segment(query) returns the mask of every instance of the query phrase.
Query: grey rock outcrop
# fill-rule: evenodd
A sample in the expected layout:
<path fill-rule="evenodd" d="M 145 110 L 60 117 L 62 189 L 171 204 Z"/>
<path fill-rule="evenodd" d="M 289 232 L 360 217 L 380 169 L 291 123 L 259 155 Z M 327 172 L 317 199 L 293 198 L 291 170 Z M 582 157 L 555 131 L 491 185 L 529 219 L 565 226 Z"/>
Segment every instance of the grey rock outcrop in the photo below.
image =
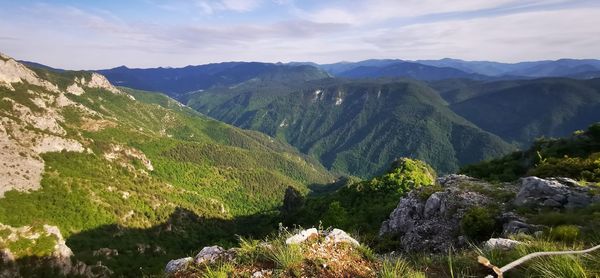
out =
<path fill-rule="evenodd" d="M 580 208 L 585 207 L 596 200 L 589 193 L 589 189 L 586 187 L 579 186 L 577 182 L 573 180 L 565 178 L 544 179 L 536 177 L 528 177 L 520 179 L 521 188 L 514 201 L 514 205 L 519 206 L 543 207 L 560 209 L 567 208 Z"/>
<path fill-rule="evenodd" d="M 383 223 L 379 235 L 394 234 L 400 235 L 402 249 L 407 252 L 418 251 L 442 252 L 453 246 L 459 247 L 466 244 L 464 238 L 460 238 L 460 221 L 466 212 L 475 207 L 485 207 L 498 204 L 494 199 L 480 193 L 461 188 L 456 184 L 468 182 L 480 186 L 489 186 L 484 183 L 463 175 L 452 175 L 438 180 L 443 187 L 442 191 L 436 192 L 425 198 L 421 194 L 423 189 L 413 190 L 405 197 L 401 199 L 397 207 L 391 214 L 388 220 Z"/>
<path fill-rule="evenodd" d="M 600 196 L 592 194 L 589 187 L 579 185 L 576 181 L 566 178 L 556 178 L 544 179 L 536 177 L 521 178 L 517 184 L 506 183 L 501 185 L 494 185 L 477 179 L 462 175 L 449 175 L 436 179 L 443 189 L 428 196 L 423 188 L 413 190 L 400 200 L 397 207 L 391 214 L 388 220 L 384 221 L 380 229 L 380 236 L 393 234 L 400 239 L 399 249 L 406 252 L 417 251 L 444 252 L 451 246 L 456 247 L 463 247 L 466 243 L 465 238 L 460 228 L 460 222 L 466 212 L 475 207 L 484 207 L 494 206 L 499 214 L 494 219 L 497 224 L 503 227 L 495 233 L 505 236 L 522 233 L 531 234 L 539 233 L 547 227 L 527 223 L 527 219 L 519 215 L 511 208 L 523 206 L 537 208 L 551 208 L 560 210 L 585 207 L 595 202 L 600 202 Z"/>

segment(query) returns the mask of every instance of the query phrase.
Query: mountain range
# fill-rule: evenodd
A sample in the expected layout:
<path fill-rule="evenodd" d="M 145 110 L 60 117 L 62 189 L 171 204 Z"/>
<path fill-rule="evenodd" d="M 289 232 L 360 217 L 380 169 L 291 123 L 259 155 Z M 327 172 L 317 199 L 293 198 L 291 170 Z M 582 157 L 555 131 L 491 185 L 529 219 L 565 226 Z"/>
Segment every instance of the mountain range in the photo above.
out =
<path fill-rule="evenodd" d="M 401 156 L 409 156 L 425 160 L 442 173 L 456 171 L 459 166 L 489 158 L 528 146 L 535 138 L 543 136 L 565 136 L 600 119 L 598 104 L 598 80 L 591 79 L 600 68 L 599 60 L 578 60 L 570 59 L 519 63 L 475 62 L 452 59 L 409 61 L 387 59 L 329 64 L 300 63 L 276 64 L 234 62 L 177 68 L 139 69 L 119 68 L 101 71 L 111 82 L 140 89 L 163 91 L 187 105 L 211 117 L 243 128 L 256 130 L 281 139 L 321 162 L 324 166 L 337 173 L 366 177 L 381 173 L 391 161 Z"/>

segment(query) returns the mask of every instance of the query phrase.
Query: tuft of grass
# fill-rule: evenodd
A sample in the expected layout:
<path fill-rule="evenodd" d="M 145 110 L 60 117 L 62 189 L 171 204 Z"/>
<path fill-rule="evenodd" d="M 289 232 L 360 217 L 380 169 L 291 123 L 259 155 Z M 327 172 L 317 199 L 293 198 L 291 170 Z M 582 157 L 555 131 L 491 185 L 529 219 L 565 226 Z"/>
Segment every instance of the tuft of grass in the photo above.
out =
<path fill-rule="evenodd" d="M 361 245 L 356 248 L 359 253 L 361 256 L 361 257 L 370 262 L 373 262 L 377 260 L 377 259 L 373 250 L 367 246 L 363 245 Z"/>
<path fill-rule="evenodd" d="M 405 260 L 402 258 L 397 258 L 393 260 L 385 260 L 381 266 L 379 270 L 378 277 L 383 278 L 396 278 L 400 277 L 413 278 L 422 278 L 426 277 L 424 273 L 416 270 Z"/>
<path fill-rule="evenodd" d="M 261 254 L 260 241 L 251 239 L 246 239 L 242 237 L 239 237 L 239 249 L 237 255 L 238 260 L 242 263 L 253 264 L 260 258 Z"/>
<path fill-rule="evenodd" d="M 564 255 L 562 256 L 553 256 L 537 258 L 528 268 L 528 272 L 530 272 L 530 277 L 559 278 L 585 278 L 589 277 L 585 267 L 582 263 L 581 259 L 575 256 L 569 255 Z"/>
<path fill-rule="evenodd" d="M 276 268 L 287 272 L 295 276 L 297 276 L 304 260 L 304 258 L 301 247 L 300 245 L 287 245 L 284 243 L 277 243 L 272 246 L 266 253 L 267 259 L 274 263 Z"/>
<path fill-rule="evenodd" d="M 205 269 L 202 278 L 225 278 L 230 277 L 230 273 L 231 274 L 234 272 L 235 268 L 232 264 L 226 263 L 215 266 L 214 268 L 209 266 Z"/>
<path fill-rule="evenodd" d="M 555 240 L 569 242 L 573 242 L 578 238 L 580 234 L 580 228 L 574 225 L 561 225 L 551 229 L 549 233 L 550 237 Z"/>

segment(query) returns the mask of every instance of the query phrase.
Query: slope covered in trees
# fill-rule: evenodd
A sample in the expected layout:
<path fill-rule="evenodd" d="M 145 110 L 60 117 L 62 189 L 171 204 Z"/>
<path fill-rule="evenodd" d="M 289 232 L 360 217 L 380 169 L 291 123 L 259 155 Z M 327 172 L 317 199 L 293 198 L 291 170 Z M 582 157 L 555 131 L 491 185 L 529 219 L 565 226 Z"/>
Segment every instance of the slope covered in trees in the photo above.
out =
<path fill-rule="evenodd" d="M 533 175 L 543 177 L 567 177 L 583 181 L 600 182 L 600 122 L 592 125 L 585 131 L 579 131 L 570 137 L 561 139 L 540 139 L 535 142 L 532 147 L 524 151 L 516 152 L 506 156 L 488 161 L 466 166 L 461 169 L 462 173 L 475 177 L 496 181 L 511 181 L 523 176 Z"/>
<path fill-rule="evenodd" d="M 302 152 L 318 159 L 331 170 L 365 177 L 384 172 L 393 160 L 399 157 L 412 157 L 426 161 L 439 171 L 445 173 L 457 170 L 459 165 L 497 156 L 509 151 L 513 148 L 496 136 L 483 131 L 451 111 L 437 92 L 420 82 L 412 80 L 370 80 L 356 81 L 336 79 L 323 79 L 314 82 L 290 83 L 253 81 L 244 83 L 234 88 L 217 88 L 194 94 L 190 99 L 189 106 L 212 117 L 240 127 L 261 131 L 272 136 L 284 139 Z"/>
<path fill-rule="evenodd" d="M 140 276 L 159 272 L 168 259 L 196 251 L 197 247 L 208 241 L 233 242 L 236 234 L 260 233 L 271 229 L 272 211 L 281 204 L 285 189 L 290 186 L 302 192 L 308 191 L 308 186 L 326 183 L 334 179 L 319 163 L 299 153 L 288 145 L 255 131 L 245 131 L 208 118 L 163 95 L 114 87 L 98 74 L 86 72 L 56 72 L 39 69 L 32 70 L 5 56 L 0 56 L 0 111 L 3 179 L 0 183 L 0 223 L 14 227 L 45 224 L 57 226 L 75 255 L 75 259 L 94 266 L 99 260 L 117 275 Z M 26 245 L 14 246 L 12 252 L 25 262 L 49 250 L 35 251 Z"/>

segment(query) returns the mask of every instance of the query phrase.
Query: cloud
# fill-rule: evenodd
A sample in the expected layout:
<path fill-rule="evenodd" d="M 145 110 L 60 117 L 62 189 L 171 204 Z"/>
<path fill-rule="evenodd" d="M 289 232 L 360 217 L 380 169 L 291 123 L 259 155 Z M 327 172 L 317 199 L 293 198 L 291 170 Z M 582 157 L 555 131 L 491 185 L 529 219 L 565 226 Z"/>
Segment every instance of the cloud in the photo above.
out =
<path fill-rule="evenodd" d="M 441 0 L 399 1 L 380 0 L 366 1 L 323 1 L 306 6 L 299 6 L 299 1 L 286 0 L 224 1 L 185 1 L 188 12 L 192 8 L 194 13 L 213 13 L 199 19 L 180 12 L 182 2 L 172 1 L 166 6 L 151 5 L 162 21 L 146 18 L 132 19 L 126 14 L 89 7 L 41 4 L 31 5 L 10 12 L 0 11 L 0 36 L 2 51 L 22 59 L 32 60 L 63 68 L 82 69 L 105 68 L 124 64 L 132 67 L 177 66 L 236 60 L 271 61 L 300 61 L 330 62 L 376 58 L 425 59 L 449 57 L 468 59 L 510 61 L 540 59 L 599 57 L 600 29 L 599 5 L 551 7 L 537 0 L 523 0 L 518 3 L 508 0 L 471 1 L 456 0 L 453 5 L 441 5 Z M 562 6 L 562 0 L 549 0 L 544 2 Z M 286 14 L 267 13 L 270 8 Z M 198 12 L 202 3 L 206 4 L 205 11 Z"/>

